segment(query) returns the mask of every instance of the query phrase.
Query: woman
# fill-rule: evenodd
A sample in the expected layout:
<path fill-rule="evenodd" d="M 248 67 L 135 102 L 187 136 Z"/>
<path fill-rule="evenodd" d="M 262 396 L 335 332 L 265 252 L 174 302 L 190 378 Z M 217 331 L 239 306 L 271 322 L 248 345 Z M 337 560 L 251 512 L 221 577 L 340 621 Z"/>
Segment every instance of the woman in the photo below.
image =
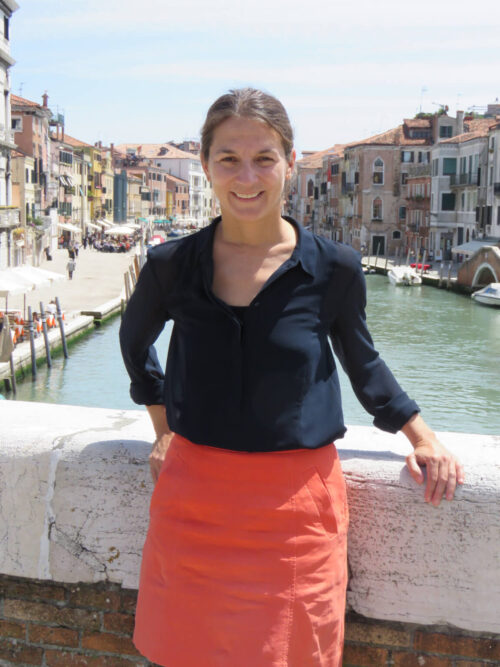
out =
<path fill-rule="evenodd" d="M 150 525 L 143 554 L 134 640 L 138 649 L 152 661 L 170 667 L 278 667 L 336 667 L 341 664 L 345 599 L 347 510 L 344 481 L 333 441 L 345 434 L 337 375 L 328 340 L 329 336 L 361 402 L 379 427 L 390 432 L 404 431 L 415 449 L 406 459 L 413 478 L 423 483 L 422 464 L 429 470 L 425 499 L 438 506 L 443 494 L 451 501 L 457 481 L 463 483 L 463 469 L 423 422 L 417 404 L 408 398 L 374 349 L 364 321 L 365 287 L 358 255 L 349 248 L 315 236 L 281 213 L 284 186 L 294 167 L 293 135 L 286 112 L 278 100 L 252 88 L 224 94 L 210 108 L 202 132 L 202 166 L 220 203 L 221 217 L 195 235 L 152 248 L 122 322 L 121 339 L 124 359 L 131 378 L 131 398 L 147 405 L 157 435 L 149 461 L 156 485 L 151 502 Z M 152 345 L 169 318 L 174 321 L 165 378 Z"/>

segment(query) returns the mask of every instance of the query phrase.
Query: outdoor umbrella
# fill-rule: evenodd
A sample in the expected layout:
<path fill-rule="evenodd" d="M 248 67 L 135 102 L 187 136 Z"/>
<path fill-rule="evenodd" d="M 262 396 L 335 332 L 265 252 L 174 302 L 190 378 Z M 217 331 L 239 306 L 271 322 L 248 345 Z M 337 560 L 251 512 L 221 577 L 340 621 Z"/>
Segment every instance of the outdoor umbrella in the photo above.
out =
<path fill-rule="evenodd" d="M 9 295 L 22 294 L 26 295 L 26 292 L 32 290 L 34 286 L 32 282 L 20 277 L 16 277 L 10 270 L 0 271 L 0 297 L 5 297 L 5 310 L 8 311 L 8 299 Z"/>

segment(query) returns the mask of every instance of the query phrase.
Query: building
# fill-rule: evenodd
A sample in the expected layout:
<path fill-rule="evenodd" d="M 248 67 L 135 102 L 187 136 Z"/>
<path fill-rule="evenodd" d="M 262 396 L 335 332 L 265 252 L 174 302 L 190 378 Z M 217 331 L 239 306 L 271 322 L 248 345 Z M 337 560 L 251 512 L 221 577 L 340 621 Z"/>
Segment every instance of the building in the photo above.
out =
<path fill-rule="evenodd" d="M 486 235 L 491 232 L 492 210 L 487 204 L 488 185 L 490 181 L 488 138 L 489 130 L 495 123 L 495 119 L 464 117 L 463 112 L 458 112 L 453 136 L 440 140 L 432 149 L 431 190 L 429 241 L 429 249 L 434 256 L 446 260 L 452 260 L 452 248 L 475 239 L 479 234 Z"/>
<path fill-rule="evenodd" d="M 136 144 L 128 143 L 117 146 L 118 151 L 126 154 L 130 157 L 145 160 L 150 160 L 153 165 L 164 170 L 166 174 L 175 176 L 187 182 L 189 187 L 189 217 L 199 226 L 206 225 L 214 214 L 215 202 L 206 177 L 203 171 L 199 155 L 194 153 L 182 150 L 168 143 L 160 144 Z"/>
<path fill-rule="evenodd" d="M 12 200 L 11 159 L 11 153 L 16 147 L 12 131 L 10 101 L 10 69 L 15 62 L 10 53 L 10 20 L 12 15 L 20 6 L 13 0 L 0 0 L 0 83 L 2 90 L 2 102 L 0 106 L 0 268 L 11 265 L 13 261 L 12 249 L 13 245 L 13 230 L 19 226 L 19 209 L 14 206 Z"/>

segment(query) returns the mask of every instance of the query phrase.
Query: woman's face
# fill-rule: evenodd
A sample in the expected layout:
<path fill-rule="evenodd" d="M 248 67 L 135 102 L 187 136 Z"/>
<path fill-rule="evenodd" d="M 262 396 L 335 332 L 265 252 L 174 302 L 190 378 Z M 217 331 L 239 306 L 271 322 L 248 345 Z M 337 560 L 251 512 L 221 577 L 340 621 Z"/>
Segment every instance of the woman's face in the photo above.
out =
<path fill-rule="evenodd" d="M 291 174 L 295 158 L 295 152 L 287 162 L 281 138 L 278 133 L 265 122 L 249 118 L 233 117 L 221 123 L 215 130 L 207 161 L 203 161 L 204 170 L 211 183 L 220 204 L 222 215 L 225 220 L 254 221 L 279 218 L 281 213 L 283 190 L 285 181 Z"/>

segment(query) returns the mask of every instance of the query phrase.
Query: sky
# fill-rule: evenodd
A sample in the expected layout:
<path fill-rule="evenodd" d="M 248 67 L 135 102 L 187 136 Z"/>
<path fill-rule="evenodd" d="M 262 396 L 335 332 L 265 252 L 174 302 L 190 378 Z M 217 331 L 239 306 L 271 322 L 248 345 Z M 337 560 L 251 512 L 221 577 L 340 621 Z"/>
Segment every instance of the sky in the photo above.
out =
<path fill-rule="evenodd" d="M 275 95 L 284 103 L 294 128 L 298 157 L 303 150 L 323 150 L 333 145 L 362 139 L 392 128 L 421 111 L 433 112 L 448 104 L 451 116 L 458 110 L 485 106 L 500 97 L 500 2 L 493 0 L 462 4 L 452 0 L 379 0 L 316 0 L 312 2 L 290 0 L 78 0 L 16 0 L 20 6 L 11 19 L 10 34 L 11 53 L 16 63 L 11 69 L 12 92 L 40 103 L 42 94 L 47 91 L 51 110 L 64 114 L 67 133 L 88 143 L 156 143 L 198 138 L 207 109 L 218 96 L 235 87 L 254 86 Z"/>

